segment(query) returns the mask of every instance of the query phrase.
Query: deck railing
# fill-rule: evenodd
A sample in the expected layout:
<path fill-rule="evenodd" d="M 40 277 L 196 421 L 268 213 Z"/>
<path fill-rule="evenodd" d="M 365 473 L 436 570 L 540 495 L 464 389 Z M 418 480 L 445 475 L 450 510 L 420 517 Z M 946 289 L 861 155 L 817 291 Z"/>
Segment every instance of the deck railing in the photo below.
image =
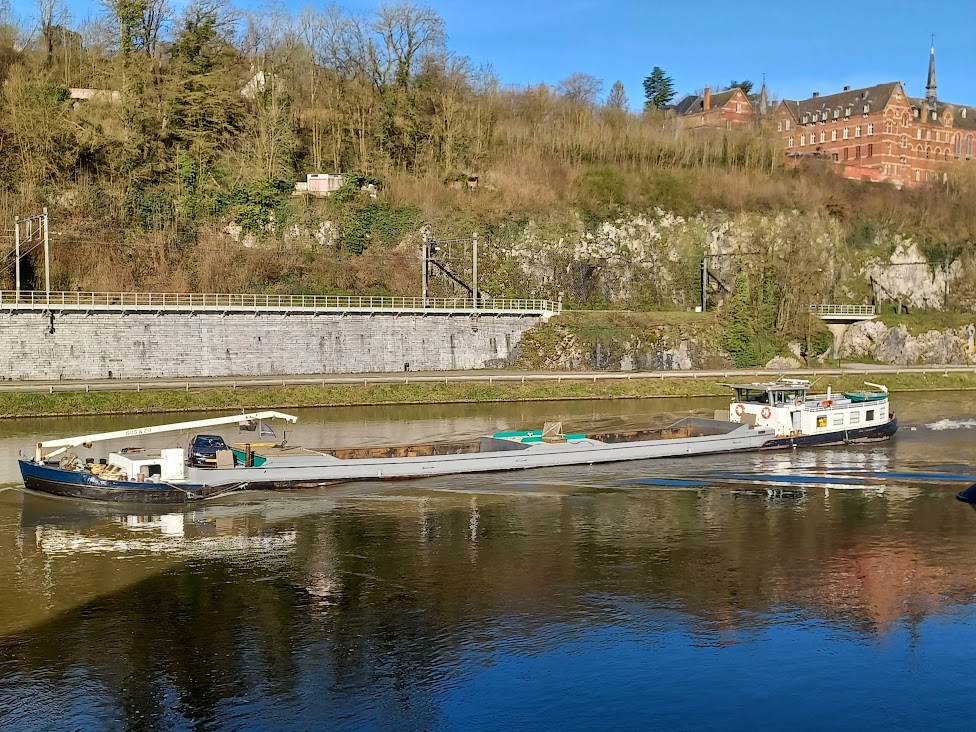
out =
<path fill-rule="evenodd" d="M 117 310 L 133 309 L 167 311 L 295 311 L 359 311 L 382 312 L 425 311 L 478 311 L 528 313 L 554 313 L 562 311 L 562 303 L 540 299 L 480 298 L 476 301 L 470 298 L 438 298 L 361 296 L 194 293 L 80 292 L 0 291 L 0 309 L 7 309 L 47 307 L 72 309 Z"/>
<path fill-rule="evenodd" d="M 839 304 L 815 304 L 810 306 L 810 313 L 821 316 L 872 316 L 877 314 L 875 305 Z"/>

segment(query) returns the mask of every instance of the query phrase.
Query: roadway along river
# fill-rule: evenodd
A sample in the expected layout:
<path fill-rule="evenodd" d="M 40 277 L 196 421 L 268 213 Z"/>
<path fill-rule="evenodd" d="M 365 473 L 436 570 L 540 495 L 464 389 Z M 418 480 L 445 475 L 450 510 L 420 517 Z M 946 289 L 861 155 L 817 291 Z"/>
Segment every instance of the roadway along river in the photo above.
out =
<path fill-rule="evenodd" d="M 976 471 L 976 394 L 898 395 L 893 402 L 903 430 L 890 444 L 699 458 L 346 487 L 284 494 L 242 494 L 180 510 L 129 510 L 27 495 L 17 487 L 16 454 L 40 439 L 169 421 L 169 417 L 27 420 L 0 424 L 0 728 L 22 730 L 237 730 L 366 729 L 419 730 L 719 728 L 955 729 L 971 725 L 971 640 L 976 629 L 976 512 L 952 498 Z M 303 410 L 288 440 L 315 446 L 399 442 L 479 434 L 562 419 L 567 429 L 626 427 L 665 422 L 689 411 L 710 415 L 724 400 L 620 401 Z"/>

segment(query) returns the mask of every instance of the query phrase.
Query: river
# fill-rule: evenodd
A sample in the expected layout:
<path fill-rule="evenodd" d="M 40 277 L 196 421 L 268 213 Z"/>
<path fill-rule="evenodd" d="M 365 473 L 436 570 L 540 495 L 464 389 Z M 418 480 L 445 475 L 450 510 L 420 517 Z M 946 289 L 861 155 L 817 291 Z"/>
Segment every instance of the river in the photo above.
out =
<path fill-rule="evenodd" d="M 579 730 L 815 728 L 956 729 L 970 725 L 974 681 L 970 662 L 976 630 L 976 512 L 953 497 L 976 471 L 976 397 L 966 392 L 894 396 L 901 431 L 889 444 L 707 457 L 388 483 L 367 483 L 285 494 L 241 494 L 181 509 L 128 509 L 26 494 L 18 487 L 16 455 L 40 439 L 173 421 L 172 415 L 0 421 L 0 728 L 19 730 Z M 568 430 L 663 424 L 689 412 L 708 415 L 728 401 L 697 399 L 300 410 L 288 441 L 315 446 L 394 443 L 539 426 L 545 420 L 561 419 Z M 179 444 L 180 437 L 157 437 L 154 445 Z"/>

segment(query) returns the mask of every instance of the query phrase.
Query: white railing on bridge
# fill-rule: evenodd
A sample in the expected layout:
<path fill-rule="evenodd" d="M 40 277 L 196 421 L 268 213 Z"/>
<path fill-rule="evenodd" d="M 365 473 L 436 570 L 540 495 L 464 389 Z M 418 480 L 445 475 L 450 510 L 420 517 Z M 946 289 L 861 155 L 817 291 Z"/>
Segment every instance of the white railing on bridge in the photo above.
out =
<path fill-rule="evenodd" d="M 877 314 L 875 305 L 839 304 L 816 304 L 810 306 L 810 313 L 821 316 L 872 316 Z"/>
<path fill-rule="evenodd" d="M 192 293 L 82 292 L 0 291 L 0 309 L 21 309 L 54 308 L 106 310 L 211 311 L 291 311 L 295 312 L 328 311 L 346 312 L 351 311 L 388 312 L 421 311 L 477 311 L 525 313 L 556 313 L 562 310 L 562 303 L 540 299 L 479 298 L 477 302 L 470 298 L 438 298 L 361 296 Z"/>

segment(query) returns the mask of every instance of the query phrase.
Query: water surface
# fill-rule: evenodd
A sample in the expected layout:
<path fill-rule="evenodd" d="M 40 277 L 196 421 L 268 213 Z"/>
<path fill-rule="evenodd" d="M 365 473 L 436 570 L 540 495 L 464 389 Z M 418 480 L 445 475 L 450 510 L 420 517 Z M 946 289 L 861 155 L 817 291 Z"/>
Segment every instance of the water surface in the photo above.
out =
<path fill-rule="evenodd" d="M 41 439 L 173 420 L 170 416 L 0 422 L 0 427 L 0 706 L 0 728 L 23 730 L 561 729 L 956 728 L 970 726 L 969 701 L 976 690 L 969 664 L 976 638 L 976 512 L 952 499 L 976 470 L 976 399 L 966 393 L 895 398 L 902 430 L 894 441 L 880 445 L 655 461 L 389 483 L 368 483 L 283 494 L 244 494 L 179 509 L 113 507 L 26 494 L 17 487 L 16 454 Z M 623 401 L 304 410 L 288 439 L 317 446 L 404 442 L 537 426 L 558 418 L 571 430 L 661 424 L 685 413 L 711 414 L 724 400 Z M 155 437 L 156 444 L 179 444 L 187 436 Z"/>

